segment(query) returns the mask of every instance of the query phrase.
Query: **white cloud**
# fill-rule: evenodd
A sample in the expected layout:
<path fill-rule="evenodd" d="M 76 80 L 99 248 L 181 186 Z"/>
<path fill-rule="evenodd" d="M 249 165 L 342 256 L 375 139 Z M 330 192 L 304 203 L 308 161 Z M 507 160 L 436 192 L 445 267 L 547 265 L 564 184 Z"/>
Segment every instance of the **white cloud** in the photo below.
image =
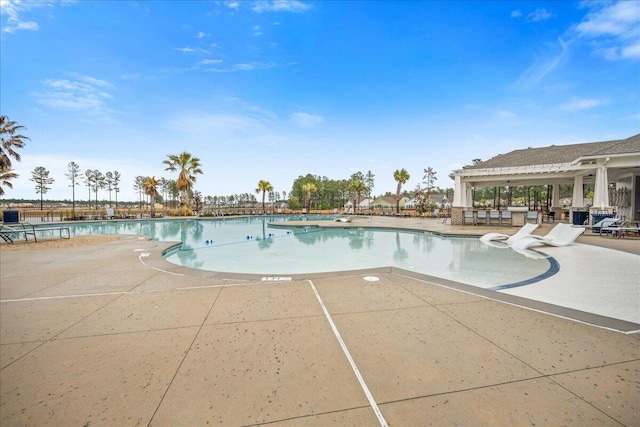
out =
<path fill-rule="evenodd" d="M 199 62 L 198 61 L 198 65 L 207 65 L 218 64 L 223 62 L 223 60 L 219 59 L 206 59 Z"/>
<path fill-rule="evenodd" d="M 515 10 L 510 14 L 511 18 L 517 18 L 522 16 L 522 14 L 520 10 Z"/>
<path fill-rule="evenodd" d="M 190 110 L 179 113 L 167 123 L 168 128 L 176 131 L 182 135 L 187 135 L 196 139 L 213 140 L 222 142 L 245 138 L 259 138 L 269 133 L 270 126 L 277 121 L 277 116 L 270 111 L 236 98 L 224 99 L 225 108 L 215 112 Z"/>
<path fill-rule="evenodd" d="M 207 50 L 199 48 L 185 47 L 181 47 L 183 48 L 175 48 L 177 51 L 188 54 L 193 54 L 191 53 L 205 55 L 210 53 Z"/>
<path fill-rule="evenodd" d="M 26 21 L 22 20 L 21 15 L 36 7 L 49 6 L 48 4 L 40 2 L 24 2 L 17 0 L 0 0 L 0 15 L 7 15 L 7 20 L 2 31 L 8 33 L 12 33 L 21 30 L 26 30 L 35 31 L 39 30 L 39 26 L 37 22 L 33 21 Z"/>
<path fill-rule="evenodd" d="M 538 22 L 547 20 L 551 18 L 552 16 L 553 15 L 544 8 L 540 8 L 531 13 L 527 16 L 527 20 L 531 22 Z"/>
<path fill-rule="evenodd" d="M 307 113 L 301 112 L 297 112 L 290 115 L 290 121 L 294 124 L 298 126 L 305 127 L 313 127 L 318 125 L 324 121 L 324 119 L 322 116 L 314 115 Z"/>
<path fill-rule="evenodd" d="M 621 49 L 621 57 L 624 58 L 640 58 L 640 40 L 631 45 L 626 46 Z"/>
<path fill-rule="evenodd" d="M 640 2 L 634 1 L 622 1 L 613 3 L 586 3 L 591 9 L 582 22 L 575 26 L 574 30 L 579 38 L 589 40 L 595 53 L 609 60 L 636 59 L 640 58 Z"/>
<path fill-rule="evenodd" d="M 312 7 L 310 5 L 302 2 L 298 0 L 273 0 L 269 1 L 265 0 L 266 1 L 258 1 L 253 8 L 254 11 L 259 13 L 264 12 L 304 12 Z"/>
<path fill-rule="evenodd" d="M 254 26 L 253 29 L 254 32 L 253 33 L 254 36 L 262 36 L 263 34 L 263 33 L 260 26 Z"/>
<path fill-rule="evenodd" d="M 12 25 L 5 27 L 3 31 L 8 33 L 12 33 L 16 31 L 23 30 L 37 31 L 39 30 L 39 26 L 36 22 L 32 21 L 28 21 L 24 22 L 18 22 Z"/>
<path fill-rule="evenodd" d="M 228 1 L 230 2 L 226 2 L 226 6 L 231 9 L 236 10 L 239 8 L 239 3 L 236 1 Z"/>
<path fill-rule="evenodd" d="M 575 99 L 562 105 L 561 109 L 568 111 L 578 111 L 590 109 L 603 105 L 607 104 L 608 102 L 607 100 L 591 99 Z"/>
<path fill-rule="evenodd" d="M 518 116 L 514 113 L 510 111 L 503 109 L 498 109 L 495 113 L 495 118 L 504 120 L 507 119 L 511 119 L 516 117 Z"/>
<path fill-rule="evenodd" d="M 107 108 L 107 103 L 113 99 L 112 95 L 109 91 L 112 87 L 111 83 L 88 76 L 80 75 L 73 75 L 74 79 L 47 79 L 42 82 L 43 90 L 34 94 L 39 104 L 51 108 L 59 110 L 85 112 L 104 121 L 111 121 L 110 116 L 112 112 Z"/>
<path fill-rule="evenodd" d="M 172 71 L 175 73 L 180 73 L 194 71 L 202 69 L 204 71 L 220 73 L 239 72 L 248 71 L 265 70 L 278 67 L 278 64 L 271 62 L 268 63 L 256 62 L 238 63 L 231 66 L 224 67 L 218 66 L 224 62 L 222 59 L 206 59 L 198 62 L 191 67 L 175 69 Z"/>
<path fill-rule="evenodd" d="M 240 63 L 233 66 L 231 71 L 245 71 L 260 70 L 269 69 L 277 66 L 273 63 L 249 62 L 251 63 Z"/>

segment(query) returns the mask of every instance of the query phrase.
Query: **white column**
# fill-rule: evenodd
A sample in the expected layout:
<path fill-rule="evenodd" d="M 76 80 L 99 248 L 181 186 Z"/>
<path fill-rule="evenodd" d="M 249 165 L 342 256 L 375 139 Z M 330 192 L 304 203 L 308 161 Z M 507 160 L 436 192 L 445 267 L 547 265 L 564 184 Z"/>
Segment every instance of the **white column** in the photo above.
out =
<path fill-rule="evenodd" d="M 559 195 L 559 184 L 553 184 L 552 189 L 552 203 L 551 207 L 558 207 L 560 206 Z"/>
<path fill-rule="evenodd" d="M 454 181 L 454 195 L 452 207 L 466 207 L 465 201 L 466 197 L 466 183 L 463 183 L 460 176 L 455 176 Z"/>
<path fill-rule="evenodd" d="M 583 176 L 576 176 L 574 179 L 574 184 L 572 200 L 572 207 L 584 207 L 584 201 L 583 180 Z"/>

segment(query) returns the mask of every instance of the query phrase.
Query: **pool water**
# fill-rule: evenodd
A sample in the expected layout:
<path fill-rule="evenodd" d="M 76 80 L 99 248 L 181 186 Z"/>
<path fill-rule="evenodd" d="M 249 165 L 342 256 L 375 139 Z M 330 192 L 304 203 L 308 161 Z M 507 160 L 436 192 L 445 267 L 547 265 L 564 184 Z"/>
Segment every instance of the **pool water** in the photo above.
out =
<path fill-rule="evenodd" d="M 154 240 L 183 242 L 180 247 L 166 254 L 166 261 L 190 268 L 221 272 L 284 276 L 289 275 L 356 270 L 390 266 L 485 288 L 492 288 L 536 281 L 553 273 L 555 260 L 527 258 L 508 248 L 498 248 L 485 245 L 476 238 L 443 237 L 429 233 L 383 229 L 347 228 L 287 227 L 288 217 L 244 217 L 219 219 L 131 221 L 69 224 L 72 235 L 104 234 L 137 234 L 149 236 Z"/>

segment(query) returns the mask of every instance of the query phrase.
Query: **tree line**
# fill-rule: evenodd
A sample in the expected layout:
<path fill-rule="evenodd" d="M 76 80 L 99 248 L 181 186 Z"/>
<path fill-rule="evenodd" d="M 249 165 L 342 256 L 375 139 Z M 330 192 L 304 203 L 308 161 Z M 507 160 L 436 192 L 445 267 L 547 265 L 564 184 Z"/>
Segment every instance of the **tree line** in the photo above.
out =
<path fill-rule="evenodd" d="M 148 202 L 153 216 L 156 202 L 162 202 L 178 210 L 180 215 L 190 215 L 201 210 L 204 204 L 217 207 L 254 205 L 259 203 L 253 193 L 228 195 L 204 196 L 193 188 L 198 175 L 203 174 L 200 159 L 186 152 L 169 156 L 163 162 L 166 171 L 177 173 L 177 179 L 136 176 L 132 188 L 138 193 L 140 208 Z M 331 209 L 343 207 L 349 201 L 356 207 L 364 197 L 372 198 L 376 176 L 369 170 L 366 174 L 358 171 L 346 179 L 334 179 L 309 174 L 296 178 L 289 193 L 276 191 L 268 181 L 260 179 L 254 192 L 262 195 L 262 209 L 264 212 L 267 197 L 270 204 L 283 203 L 290 209 L 308 208 Z M 99 204 L 99 191 L 106 190 L 108 194 L 108 204 L 112 207 L 112 195 L 115 199 L 115 208 L 118 209 L 118 195 L 121 189 L 121 174 L 117 171 L 102 172 L 96 169 L 88 169 L 82 172 L 80 165 L 73 161 L 67 164 L 66 177 L 72 190 L 72 211 L 76 206 L 76 186 L 86 185 L 89 207 L 93 199 L 96 210 Z M 0 116 L 0 129 L 2 140 L 0 159 L 0 195 L 4 195 L 3 186 L 12 188 L 11 181 L 19 176 L 11 169 L 13 159 L 17 161 L 21 160 L 17 149 L 22 149 L 30 139 L 19 132 L 25 128 L 4 116 Z M 431 167 L 424 170 L 423 182 L 412 193 L 401 188 L 411 177 L 405 169 L 396 170 L 393 175 L 397 183 L 396 194 L 396 208 L 399 212 L 399 201 L 403 196 L 414 197 L 419 211 L 429 209 L 431 195 L 435 188 L 436 173 Z M 50 189 L 55 180 L 44 166 L 38 166 L 32 171 L 30 180 L 35 183 L 35 189 L 40 199 L 40 208 L 43 209 L 44 196 Z"/>

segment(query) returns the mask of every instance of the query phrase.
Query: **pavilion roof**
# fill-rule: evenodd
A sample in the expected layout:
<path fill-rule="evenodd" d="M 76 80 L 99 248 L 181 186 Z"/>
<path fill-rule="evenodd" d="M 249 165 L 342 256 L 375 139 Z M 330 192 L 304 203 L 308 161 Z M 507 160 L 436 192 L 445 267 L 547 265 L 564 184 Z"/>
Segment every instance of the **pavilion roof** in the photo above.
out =
<path fill-rule="evenodd" d="M 464 169 L 477 169 L 502 168 L 565 163 L 570 163 L 578 159 L 586 157 L 602 157 L 613 155 L 632 153 L 640 153 L 640 133 L 629 138 L 621 140 L 564 145 L 522 149 L 503 154 L 498 155 L 490 159 L 471 166 L 465 166 Z"/>

